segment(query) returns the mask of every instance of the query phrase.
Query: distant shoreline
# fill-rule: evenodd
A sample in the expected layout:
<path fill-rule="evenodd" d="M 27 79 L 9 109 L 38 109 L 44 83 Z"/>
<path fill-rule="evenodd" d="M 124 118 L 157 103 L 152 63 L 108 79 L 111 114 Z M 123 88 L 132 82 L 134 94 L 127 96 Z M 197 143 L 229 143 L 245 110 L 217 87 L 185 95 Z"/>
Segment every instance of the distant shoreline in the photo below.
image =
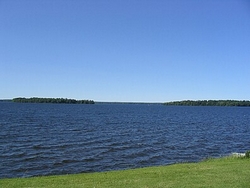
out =
<path fill-rule="evenodd" d="M 161 102 L 106 102 L 98 101 L 94 101 L 95 104 L 112 104 L 116 105 L 116 104 L 118 105 L 123 104 L 127 105 L 125 104 L 132 104 L 137 105 L 141 104 L 150 105 L 162 105 L 163 103 L 164 102 L 159 103 Z M 13 99 L 0 99 L 0 102 L 14 102 Z"/>
<path fill-rule="evenodd" d="M 64 98 L 43 98 L 33 97 L 29 98 L 19 97 L 18 98 L 8 99 L 0 99 L 0 102 L 6 102 L 27 103 L 48 103 L 69 104 L 132 104 L 137 105 L 141 104 L 150 105 L 156 105 L 177 106 L 227 106 L 246 107 L 250 107 L 250 100 L 184 100 L 180 101 L 162 102 L 105 102 L 101 101 L 85 100 L 80 100 Z"/>
<path fill-rule="evenodd" d="M 12 102 L 12 99 L 0 99 L 0 102 Z"/>
<path fill-rule="evenodd" d="M 18 103 L 48 103 L 65 104 L 94 104 L 96 103 L 92 100 L 78 100 L 74 99 L 60 98 L 40 98 L 36 97 L 28 98 L 19 97 L 17 98 L 13 98 L 12 101 Z"/>
<path fill-rule="evenodd" d="M 250 105 L 250 101 L 248 100 L 184 100 L 182 101 L 177 101 L 169 102 L 165 102 L 164 105 L 166 105 L 171 106 L 169 105 L 176 106 L 232 106 L 245 107 L 249 107 Z"/>
<path fill-rule="evenodd" d="M 133 104 L 138 105 L 138 104 L 153 105 L 161 105 L 164 103 L 156 102 L 106 102 L 96 101 L 95 104 Z"/>

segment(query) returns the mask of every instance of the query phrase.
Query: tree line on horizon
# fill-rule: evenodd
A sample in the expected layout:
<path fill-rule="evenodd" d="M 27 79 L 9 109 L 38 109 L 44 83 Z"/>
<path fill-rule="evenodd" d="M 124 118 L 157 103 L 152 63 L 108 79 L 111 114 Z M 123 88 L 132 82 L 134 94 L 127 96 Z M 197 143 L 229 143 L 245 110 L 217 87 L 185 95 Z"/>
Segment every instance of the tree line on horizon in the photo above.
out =
<path fill-rule="evenodd" d="M 19 97 L 17 98 L 13 98 L 12 100 L 13 102 L 24 103 L 54 103 L 63 104 L 61 103 L 68 104 L 94 104 L 96 103 L 92 100 L 78 100 L 74 99 L 60 98 L 40 98 L 36 97 L 28 98 Z"/>
<path fill-rule="evenodd" d="M 163 104 L 166 105 L 172 105 L 189 106 L 238 106 L 245 107 L 250 106 L 250 101 L 248 100 L 196 100 L 198 101 L 192 100 L 182 100 L 184 101 L 179 101 L 167 102 Z"/>

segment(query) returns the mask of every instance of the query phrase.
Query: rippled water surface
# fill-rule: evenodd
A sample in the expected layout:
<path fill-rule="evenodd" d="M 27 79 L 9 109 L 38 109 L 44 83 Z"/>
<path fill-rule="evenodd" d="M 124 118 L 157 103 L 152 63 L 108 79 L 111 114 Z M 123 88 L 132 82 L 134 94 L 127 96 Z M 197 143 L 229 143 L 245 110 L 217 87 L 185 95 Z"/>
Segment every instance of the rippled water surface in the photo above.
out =
<path fill-rule="evenodd" d="M 0 160 L 1 164 L 0 173 L 0 178 L 11 177 L 22 177 L 57 174 L 65 174 L 123 169 L 170 164 L 178 162 L 185 162 L 198 161 L 208 157 L 217 157 L 229 154 L 233 152 L 244 152 L 250 149 L 250 108 L 232 107 L 190 107 L 137 104 L 106 104 L 84 105 L 54 104 L 25 104 L 6 102 L 0 102 Z"/>

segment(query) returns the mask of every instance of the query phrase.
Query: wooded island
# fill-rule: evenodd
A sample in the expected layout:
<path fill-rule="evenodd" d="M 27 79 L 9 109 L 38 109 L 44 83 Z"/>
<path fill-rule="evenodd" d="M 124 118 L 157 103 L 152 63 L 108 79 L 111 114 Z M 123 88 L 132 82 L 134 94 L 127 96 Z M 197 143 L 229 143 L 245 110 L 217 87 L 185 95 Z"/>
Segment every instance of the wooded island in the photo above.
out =
<path fill-rule="evenodd" d="M 213 100 L 196 100 L 198 101 L 190 100 L 182 100 L 184 101 L 179 101 L 167 102 L 163 104 L 166 105 L 172 105 L 189 106 L 240 106 L 245 107 L 250 106 L 250 101 L 246 100 Z"/>
<path fill-rule="evenodd" d="M 16 98 L 12 99 L 13 102 L 24 103 L 57 103 L 61 104 L 59 103 L 70 104 L 94 104 L 96 103 L 92 100 L 79 100 L 63 98 L 37 98 L 39 97 L 26 98 L 18 97 L 20 98 Z"/>

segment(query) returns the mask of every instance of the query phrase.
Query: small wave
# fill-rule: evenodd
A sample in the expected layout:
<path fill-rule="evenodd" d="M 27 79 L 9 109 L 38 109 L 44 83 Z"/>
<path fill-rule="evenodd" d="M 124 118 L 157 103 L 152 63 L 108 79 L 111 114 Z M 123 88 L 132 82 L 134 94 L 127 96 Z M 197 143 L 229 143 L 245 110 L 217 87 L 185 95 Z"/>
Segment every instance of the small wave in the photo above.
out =
<path fill-rule="evenodd" d="M 74 163 L 79 162 L 79 160 L 69 159 L 65 159 L 61 161 L 63 162 L 61 163 Z"/>
<path fill-rule="evenodd" d="M 66 165 L 67 164 L 77 163 L 82 162 L 80 160 L 70 159 L 65 159 L 63 160 L 58 162 L 58 161 L 53 163 L 53 166 L 57 167 Z"/>
<path fill-rule="evenodd" d="M 26 167 L 25 166 L 19 167 L 15 169 L 12 169 L 16 172 L 20 172 L 27 173 L 32 171 L 41 170 L 48 169 L 49 167 L 50 166 L 40 164 L 38 165 Z"/>
<path fill-rule="evenodd" d="M 98 160 L 99 158 L 92 156 L 94 157 L 87 157 L 83 160 L 86 162 L 92 162 Z"/>
<path fill-rule="evenodd" d="M 245 153 L 239 153 L 235 152 L 231 154 L 234 156 L 239 157 L 244 157 L 245 155 Z"/>
<path fill-rule="evenodd" d="M 46 148 L 41 145 L 34 145 L 32 148 L 36 150 L 44 149 Z"/>
<path fill-rule="evenodd" d="M 14 153 L 10 153 L 2 154 L 2 157 L 11 158 L 17 158 L 18 157 L 19 158 L 24 156 L 27 154 L 24 152 L 12 152 Z"/>
<path fill-rule="evenodd" d="M 150 163 L 149 162 L 150 160 L 146 158 L 144 159 L 139 159 L 137 162 L 137 164 L 142 165 L 149 165 Z"/>
<path fill-rule="evenodd" d="M 150 156 L 149 155 L 149 160 L 152 161 L 157 160 L 162 158 L 162 154 L 157 153 L 157 154 Z"/>

